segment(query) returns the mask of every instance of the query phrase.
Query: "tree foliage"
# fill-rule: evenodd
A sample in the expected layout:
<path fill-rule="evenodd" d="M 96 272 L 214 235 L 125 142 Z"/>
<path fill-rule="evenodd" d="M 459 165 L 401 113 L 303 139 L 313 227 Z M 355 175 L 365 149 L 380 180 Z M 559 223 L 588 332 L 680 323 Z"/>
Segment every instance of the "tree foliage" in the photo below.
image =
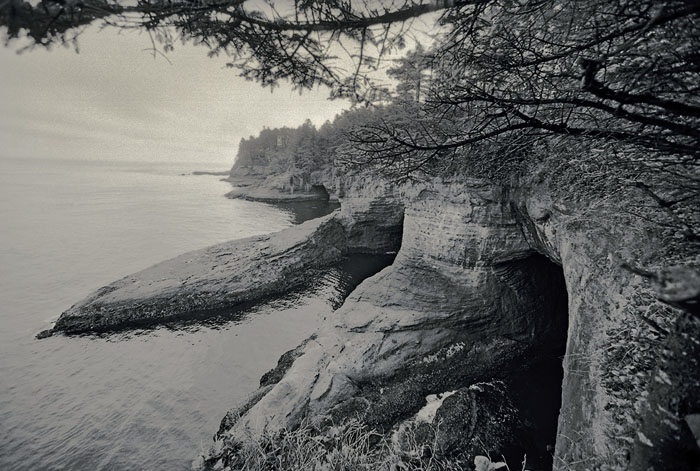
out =
<path fill-rule="evenodd" d="M 669 2 L 614 0 L 573 0 L 568 2 L 503 0 L 454 8 L 445 13 L 442 20 L 450 28 L 432 53 L 433 75 L 431 94 L 423 111 L 448 124 L 444 133 L 426 133 L 414 128 L 409 131 L 410 138 L 390 124 L 372 128 L 373 145 L 364 147 L 366 156 L 400 152 L 427 160 L 486 140 L 500 146 L 507 140 L 517 143 L 557 135 L 630 145 L 665 156 L 672 156 L 675 163 L 697 163 L 700 152 L 700 23 L 700 4 L 683 0 Z"/>
<path fill-rule="evenodd" d="M 396 179 L 420 178 L 424 174 L 477 166 L 494 173 L 504 173 L 541 154 L 551 155 L 554 149 L 578 149 L 592 164 L 623 169 L 631 183 L 668 213 L 668 224 L 678 225 L 677 209 L 700 197 L 700 4 L 695 0 L 451 0 L 385 0 L 354 2 L 343 0 L 303 0 L 274 3 L 270 0 L 142 0 L 126 3 L 110 0 L 8 0 L 0 4 L 0 25 L 6 25 L 8 39 L 27 34 L 37 45 L 72 40 L 81 27 L 97 20 L 122 27 L 146 29 L 167 51 L 179 38 L 208 46 L 212 55 L 222 54 L 244 77 L 271 86 L 284 79 L 301 88 L 327 84 L 333 96 L 347 96 L 358 102 L 387 101 L 387 83 L 381 77 L 399 80 L 391 115 L 379 115 L 352 134 L 343 151 L 345 162 L 364 167 L 372 165 Z M 415 40 L 413 20 L 430 12 L 440 12 L 429 51 L 417 47 L 397 60 L 396 50 Z M 303 153 L 318 158 L 311 147 Z"/>
<path fill-rule="evenodd" d="M 317 129 L 310 120 L 306 120 L 302 125 L 296 128 L 287 127 L 270 129 L 265 127 L 258 135 L 241 140 L 232 173 L 249 171 L 271 175 L 287 172 L 307 174 L 317 171 L 335 172 L 337 150 L 347 142 L 347 135 L 351 130 L 369 121 L 377 120 L 380 115 L 387 116 L 387 110 L 384 106 L 383 107 L 359 108 L 341 113 L 331 121 L 327 121 Z"/>
<path fill-rule="evenodd" d="M 382 58 L 404 45 L 411 21 L 418 16 L 464 2 L 449 0 L 432 1 L 408 0 L 386 2 L 335 0 L 303 0 L 276 3 L 271 0 L 140 0 L 133 2 L 120 2 L 116 0 L 41 0 L 37 3 L 23 0 L 6 0 L 0 4 L 0 26 L 7 26 L 7 39 L 17 38 L 25 34 L 36 44 L 43 45 L 72 41 L 82 26 L 98 20 L 123 28 L 146 29 L 165 51 L 170 50 L 178 39 L 208 46 L 212 55 L 225 55 L 229 60 L 229 66 L 238 69 L 242 76 L 268 86 L 274 86 L 280 80 L 287 80 L 301 88 L 324 84 L 330 87 L 334 96 L 344 96 L 359 100 L 375 99 L 377 89 L 370 86 L 366 73 L 380 69 Z"/>
<path fill-rule="evenodd" d="M 348 96 L 359 102 L 388 99 L 387 86 L 381 77 L 399 80 L 392 115 L 369 122 L 353 134 L 344 153 L 347 162 L 362 166 L 370 164 L 396 178 L 405 179 L 473 163 L 475 156 L 489 160 L 488 168 L 507 168 L 551 150 L 575 146 L 594 160 L 601 160 L 640 174 L 637 187 L 665 209 L 700 195 L 700 4 L 695 0 L 452 0 L 385 0 L 354 2 L 343 0 L 303 0 L 275 3 L 270 0 L 142 0 L 126 3 L 109 0 L 45 0 L 30 3 L 23 0 L 8 0 L 0 5 L 0 25 L 6 25 L 8 39 L 25 33 L 38 44 L 72 40 L 75 29 L 97 20 L 118 26 L 147 29 L 166 51 L 180 38 L 209 46 L 211 55 L 223 54 L 244 77 L 271 86 L 284 79 L 302 88 L 326 83 L 334 96 Z M 393 54 L 413 38 L 412 20 L 430 12 L 440 12 L 432 46 L 427 52 L 419 46 L 398 60 Z M 681 191 L 658 187 L 653 177 L 666 174 Z M 304 155 L 315 155 L 310 147 Z"/>
<path fill-rule="evenodd" d="M 394 61 L 396 64 L 387 70 L 387 75 L 397 80 L 396 93 L 395 100 L 400 103 L 409 104 L 412 102 L 417 103 L 421 103 L 422 93 L 427 86 L 428 79 L 425 72 L 430 70 L 431 65 L 422 45 L 418 43 L 415 49 L 407 52 L 404 56 Z"/>
<path fill-rule="evenodd" d="M 461 131 L 455 136 L 416 136 L 411 142 L 388 136 L 388 146 L 404 146 L 408 152 L 452 149 L 526 130 L 531 134 L 557 134 L 620 142 L 696 160 L 700 151 L 700 98 L 698 93 L 700 66 L 700 4 L 692 0 L 574 0 L 560 3 L 553 0 L 386 1 L 362 2 L 306 0 L 279 4 L 241 0 L 210 0 L 188 1 L 143 0 L 125 5 L 113 0 L 43 0 L 34 5 L 22 0 L 7 0 L 0 8 L 0 25 L 7 25 L 9 39 L 25 31 L 38 45 L 67 40 L 70 30 L 98 19 L 125 27 L 146 28 L 169 49 L 177 37 L 210 46 L 212 54 L 226 54 L 243 76 L 269 86 L 284 78 L 303 88 L 322 83 L 331 86 L 335 96 L 351 96 L 361 101 L 384 96 L 369 78 L 380 62 L 406 42 L 408 21 L 430 11 L 441 11 L 442 34 L 428 61 L 421 48 L 409 53 L 387 72 L 395 77 L 414 75 L 398 93 L 420 100 L 422 72 L 430 66 L 433 86 L 428 101 L 438 106 L 435 115 L 460 120 Z M 447 107 L 458 110 L 458 114 L 446 114 Z"/>
<path fill-rule="evenodd" d="M 68 31 L 100 18 L 120 26 L 144 28 L 155 33 L 166 49 L 172 46 L 177 36 L 210 46 L 213 54 L 226 53 L 244 76 L 269 86 L 284 78 L 303 88 L 328 83 L 337 95 L 349 94 L 370 99 L 368 72 L 378 68 L 378 61 L 406 42 L 406 22 L 431 11 L 442 11 L 441 23 L 446 30 L 433 53 L 434 102 L 467 111 L 471 118 L 460 139 L 451 139 L 439 145 L 452 148 L 523 129 L 620 141 L 670 153 L 698 156 L 700 105 L 698 86 L 700 38 L 700 5 L 692 0 L 611 0 L 574 0 L 560 3 L 553 0 L 382 1 L 362 2 L 305 0 L 277 6 L 272 2 L 252 2 L 244 0 L 206 0 L 188 1 L 144 0 L 122 4 L 113 0 L 43 0 L 35 4 L 19 0 L 7 0 L 0 8 L 0 25 L 7 26 L 8 38 L 18 37 L 24 30 L 38 45 L 67 40 Z M 388 73 L 407 75 L 424 53 L 418 48 Z M 339 54 L 348 43 L 354 47 L 345 56 L 350 62 L 340 60 Z"/>

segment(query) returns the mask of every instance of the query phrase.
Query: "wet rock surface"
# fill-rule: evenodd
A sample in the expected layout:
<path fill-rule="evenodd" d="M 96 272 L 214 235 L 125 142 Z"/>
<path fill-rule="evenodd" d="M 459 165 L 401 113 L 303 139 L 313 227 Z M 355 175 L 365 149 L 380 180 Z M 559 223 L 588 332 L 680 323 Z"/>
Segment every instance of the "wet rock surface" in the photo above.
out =
<path fill-rule="evenodd" d="M 262 388 L 276 384 L 281 380 L 297 358 L 303 353 L 303 350 L 307 343 L 315 339 L 315 334 L 313 336 L 303 342 L 298 346 L 286 352 L 280 357 L 276 366 L 261 377 L 259 386 Z"/>
<path fill-rule="evenodd" d="M 233 199 L 239 198 L 251 201 L 255 201 L 273 203 L 295 201 L 328 201 L 328 194 L 321 191 L 295 191 L 297 192 L 282 191 L 274 188 L 254 187 L 249 186 L 241 188 L 237 188 L 226 194 L 226 197 Z"/>

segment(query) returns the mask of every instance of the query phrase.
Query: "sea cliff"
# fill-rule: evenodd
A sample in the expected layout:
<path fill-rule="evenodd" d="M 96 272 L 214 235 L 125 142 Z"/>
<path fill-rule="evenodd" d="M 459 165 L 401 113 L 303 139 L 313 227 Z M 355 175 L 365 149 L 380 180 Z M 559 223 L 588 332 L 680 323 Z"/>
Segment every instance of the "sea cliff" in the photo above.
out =
<path fill-rule="evenodd" d="M 351 239 L 386 243 L 401 234 L 400 250 L 393 264 L 358 286 L 338 312 L 321 326 L 315 336 L 294 352 L 294 361 L 274 385 L 267 383 L 249 402 L 227 414 L 216 437 L 217 444 L 204 462 L 205 466 L 234 465 L 236 444 L 256 436 L 292 429 L 310 419 L 322 425 L 354 418 L 392 438 L 420 415 L 432 396 L 446 397 L 433 416 L 453 425 L 430 443 L 441 443 L 443 454 L 470 464 L 477 454 L 515 458 L 529 452 L 533 466 L 558 469 L 640 469 L 638 464 L 655 469 L 692 469 L 698 448 L 688 417 L 697 411 L 697 375 L 698 347 L 689 340 L 700 335 L 699 319 L 660 302 L 646 279 L 624 268 L 621 260 L 644 260 L 647 266 L 663 266 L 667 261 L 663 234 L 654 223 L 625 211 L 639 202 L 633 191 L 620 191 L 614 196 L 594 192 L 570 193 L 557 186 L 544 169 L 503 184 L 462 177 L 395 186 L 374 177 L 354 177 L 343 182 L 341 201 L 347 229 L 354 220 L 375 220 L 379 225 L 364 225 Z M 546 412 L 534 404 L 553 393 L 537 388 L 544 366 L 562 358 L 562 382 Z M 682 338 L 686 357 L 673 359 L 675 378 L 665 376 L 659 354 Z M 697 250 L 679 244 L 675 257 L 697 265 Z M 403 215 L 402 230 L 382 228 L 389 211 Z M 483 424 L 508 422 L 510 433 Z M 491 390 L 490 400 L 479 400 L 478 391 Z M 668 383 L 661 393 L 654 384 Z M 461 414 L 466 420 L 448 422 Z"/>
<path fill-rule="evenodd" d="M 505 456 L 512 460 L 527 454 L 538 469 L 643 469 L 669 469 L 691 469 L 697 454 L 697 431 L 691 417 L 698 412 L 700 319 L 660 301 L 647 279 L 624 267 L 624 262 L 644 261 L 646 267 L 665 267 L 668 262 L 668 237 L 657 225 L 626 210 L 639 202 L 633 189 L 615 193 L 569 192 L 546 167 L 502 182 L 459 176 L 398 185 L 364 173 L 337 179 L 332 191 L 340 195 L 341 209 L 328 216 L 279 233 L 232 242 L 179 257 L 119 281 L 99 291 L 62 315 L 53 330 L 70 332 L 105 328 L 140 319 L 161 318 L 194 309 L 214 309 L 289 290 L 310 272 L 350 253 L 397 253 L 394 263 L 357 286 L 335 315 L 327 318 L 314 336 L 283 357 L 278 368 L 265 377 L 258 392 L 226 415 L 210 449 L 199 466 L 217 469 L 235 465 L 237 451 L 245 441 L 314 422 L 317 434 L 327 433 L 329 425 L 353 419 L 398 443 L 411 424 L 425 423 L 425 408 L 433 403 L 429 421 L 434 428 L 422 437 L 447 458 L 470 464 L 477 455 Z M 675 243 L 674 258 L 696 268 L 698 253 L 693 245 Z"/>

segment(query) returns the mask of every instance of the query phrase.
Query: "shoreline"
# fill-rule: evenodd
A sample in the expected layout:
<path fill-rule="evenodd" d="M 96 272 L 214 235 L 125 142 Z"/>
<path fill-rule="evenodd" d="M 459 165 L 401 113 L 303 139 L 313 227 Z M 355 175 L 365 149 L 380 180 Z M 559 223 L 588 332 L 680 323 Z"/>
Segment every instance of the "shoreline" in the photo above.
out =
<path fill-rule="evenodd" d="M 227 176 L 229 175 L 229 171 L 203 171 L 198 170 L 191 172 L 191 175 L 196 176 Z"/>
<path fill-rule="evenodd" d="M 230 176 L 221 180 L 230 183 L 234 188 L 224 196 L 231 199 L 239 199 L 267 203 L 308 202 L 316 201 L 337 203 L 339 199 L 335 193 L 331 193 L 323 184 L 313 185 L 306 185 L 304 190 L 290 183 L 280 183 L 279 177 L 273 181 L 268 177 L 256 175 L 252 176 Z"/>
<path fill-rule="evenodd" d="M 319 201 L 328 202 L 337 202 L 337 199 L 332 199 L 322 194 L 314 192 L 304 192 L 288 193 L 272 189 L 262 188 L 257 187 L 252 190 L 246 190 L 250 187 L 238 187 L 227 193 L 225 196 L 230 199 L 243 199 L 249 201 L 268 203 L 303 202 Z"/>

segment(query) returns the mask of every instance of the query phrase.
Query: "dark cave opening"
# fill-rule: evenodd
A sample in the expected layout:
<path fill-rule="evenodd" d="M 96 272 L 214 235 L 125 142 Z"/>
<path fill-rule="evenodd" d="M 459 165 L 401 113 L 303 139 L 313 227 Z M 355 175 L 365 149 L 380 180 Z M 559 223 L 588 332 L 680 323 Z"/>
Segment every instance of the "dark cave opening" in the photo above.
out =
<path fill-rule="evenodd" d="M 568 296 L 563 271 L 560 265 L 541 255 L 533 255 L 526 260 L 541 306 L 534 328 L 536 332 L 540 332 L 541 340 L 529 358 L 525 358 L 521 365 L 509 372 L 507 381 L 509 396 L 520 413 L 524 426 L 524 431 L 521 438 L 522 449 L 509 451 L 505 456 L 512 467 L 522 462 L 525 454 L 527 458 L 527 469 L 532 471 L 551 470 L 553 466 L 553 457 L 557 434 L 558 421 L 562 400 L 563 360 L 566 350 L 568 331 Z"/>
<path fill-rule="evenodd" d="M 418 437 L 430 448 L 439 442 L 441 457 L 471 464 L 475 455 L 490 455 L 494 462 L 501 461 L 503 456 L 511 469 L 522 469 L 520 464 L 526 456 L 526 469 L 533 471 L 552 470 L 561 403 L 563 374 L 562 362 L 566 349 L 568 330 L 568 295 L 562 268 L 544 256 L 536 254 L 523 258 L 507 260 L 492 267 L 494 276 L 481 287 L 485 302 L 493 308 L 483 322 L 452 327 L 459 332 L 469 330 L 474 347 L 457 350 L 434 363 L 413 362 L 380 382 L 363 384 L 363 396 L 368 400 L 370 412 L 365 418 L 372 427 L 387 430 L 414 416 L 419 409 L 425 406 L 428 394 L 450 394 L 436 414 L 436 421 L 447 427 L 445 431 Z M 485 346 L 486 355 L 471 353 L 490 342 L 489 336 L 504 341 L 498 351 Z M 472 391 L 488 391 L 488 385 L 501 384 L 503 396 L 493 393 L 472 396 Z M 445 347 L 433 353 L 439 359 Z M 509 348 L 518 353 L 507 353 Z"/>
<path fill-rule="evenodd" d="M 324 185 L 320 184 L 314 184 L 316 185 L 311 185 L 311 192 L 314 193 L 318 194 L 323 200 L 327 201 L 330 199 L 330 195 Z"/>
<path fill-rule="evenodd" d="M 552 469 L 554 448 L 556 442 L 559 411 L 561 406 L 563 374 L 562 363 L 563 350 L 559 356 L 553 355 L 542 359 L 517 375 L 510 378 L 509 385 L 509 391 L 511 399 L 521 414 L 525 427 L 522 450 L 514 450 L 506 453 L 509 464 L 519 463 L 527 456 L 527 469 L 535 471 Z"/>

